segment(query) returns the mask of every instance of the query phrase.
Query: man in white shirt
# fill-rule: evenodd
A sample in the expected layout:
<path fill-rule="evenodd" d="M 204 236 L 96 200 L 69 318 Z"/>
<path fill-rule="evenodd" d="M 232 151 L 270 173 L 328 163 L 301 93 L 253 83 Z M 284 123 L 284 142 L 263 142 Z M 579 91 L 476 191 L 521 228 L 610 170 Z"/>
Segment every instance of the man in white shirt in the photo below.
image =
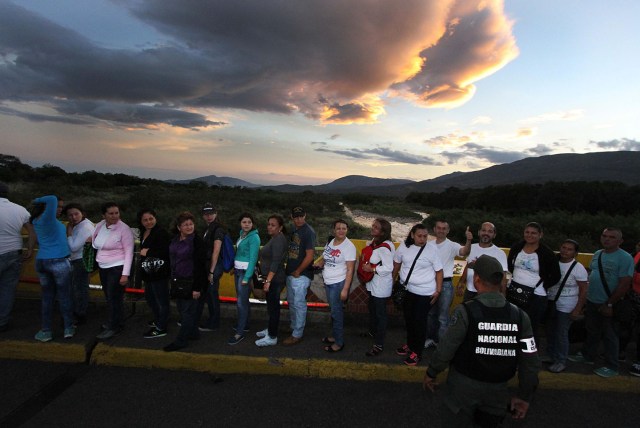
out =
<path fill-rule="evenodd" d="M 16 290 L 21 270 L 22 261 L 31 257 L 35 243 L 35 234 L 32 226 L 29 222 L 30 214 L 24 207 L 11 202 L 7 199 L 8 189 L 7 185 L 0 182 L 0 332 L 8 330 L 11 312 L 14 304 Z M 27 250 L 23 255 L 22 226 L 26 228 L 29 237 Z"/>
<path fill-rule="evenodd" d="M 506 253 L 500 248 L 493 244 L 496 234 L 496 229 L 495 225 L 489 222 L 483 222 L 478 232 L 479 243 L 472 245 L 470 252 L 467 258 L 467 263 L 459 281 L 457 287 L 457 293 L 459 296 L 464 295 L 464 301 L 470 300 L 478 294 L 473 284 L 473 278 L 474 270 L 470 265 L 482 255 L 488 255 L 497 259 L 503 267 L 506 275 L 504 276 L 501 290 L 504 295 L 507 278 L 506 274 L 508 270 Z"/>
<path fill-rule="evenodd" d="M 425 343 L 425 348 L 432 346 L 436 346 L 439 338 L 443 336 L 449 325 L 450 316 L 449 313 L 454 294 L 452 279 L 455 261 L 456 256 L 466 257 L 469 253 L 473 236 L 468 227 L 465 232 L 466 238 L 466 244 L 463 246 L 448 239 L 447 236 L 450 230 L 449 224 L 443 220 L 436 221 L 433 231 L 436 237 L 436 241 L 431 241 L 429 245 L 435 245 L 443 266 L 443 285 L 441 294 L 434 306 L 430 311 L 427 330 L 427 339 Z"/>

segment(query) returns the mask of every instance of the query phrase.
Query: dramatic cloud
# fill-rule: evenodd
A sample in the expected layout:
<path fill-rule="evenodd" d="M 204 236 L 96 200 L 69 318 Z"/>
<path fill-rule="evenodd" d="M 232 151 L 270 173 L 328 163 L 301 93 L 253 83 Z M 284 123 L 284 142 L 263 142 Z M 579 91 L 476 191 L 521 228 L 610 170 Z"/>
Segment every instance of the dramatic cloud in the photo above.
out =
<path fill-rule="evenodd" d="M 353 149 L 334 149 L 323 147 L 314 149 L 316 151 L 336 154 L 346 157 L 365 160 L 370 160 L 417 165 L 441 165 L 441 163 L 430 157 L 412 154 L 406 151 L 400 151 L 379 147 L 366 150 L 351 148 Z"/>
<path fill-rule="evenodd" d="M 475 143 L 469 143 L 462 146 L 460 152 L 442 152 L 441 155 L 447 159 L 449 164 L 456 164 L 460 159 L 466 158 L 476 162 L 482 160 L 495 164 L 510 163 L 525 158 L 525 154 L 521 152 L 511 151 L 506 151 L 489 147 L 485 147 Z"/>
<path fill-rule="evenodd" d="M 594 141 L 590 141 L 590 144 L 596 145 L 598 148 L 605 149 L 612 149 L 624 151 L 640 151 L 640 141 L 624 138 L 622 139 L 616 139 L 608 141 L 602 141 L 598 142 Z"/>
<path fill-rule="evenodd" d="M 469 99 L 475 90 L 472 83 L 498 70 L 518 54 L 510 23 L 504 14 L 502 0 L 406 0 L 398 3 L 385 0 L 308 0 L 301 2 L 190 0 L 171 2 L 156 0 L 118 0 L 116 4 L 128 9 L 135 17 L 171 40 L 171 44 L 157 45 L 157 40 L 149 40 L 145 49 L 112 49 L 98 45 L 90 39 L 9 2 L 0 2 L 0 102 L 37 102 L 80 120 L 88 119 L 107 120 L 123 126 L 161 124 L 192 129 L 205 128 L 223 124 L 196 111 L 201 108 L 230 108 L 261 112 L 299 113 L 324 123 L 368 123 L 377 121 L 384 112 L 384 97 L 402 95 L 430 107 L 457 105 Z"/>

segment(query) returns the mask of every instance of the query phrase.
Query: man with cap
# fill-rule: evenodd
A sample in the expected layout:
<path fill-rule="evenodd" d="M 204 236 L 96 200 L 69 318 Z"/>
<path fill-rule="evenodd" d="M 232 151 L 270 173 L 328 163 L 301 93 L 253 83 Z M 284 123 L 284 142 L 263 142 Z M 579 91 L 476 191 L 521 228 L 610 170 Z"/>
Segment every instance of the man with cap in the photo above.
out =
<path fill-rule="evenodd" d="M 303 338 L 307 310 L 306 297 L 308 289 L 313 278 L 313 264 L 316 241 L 315 231 L 306 222 L 306 211 L 301 207 L 297 206 L 292 209 L 291 216 L 294 226 L 289 243 L 288 254 L 288 259 L 285 271 L 286 275 L 287 300 L 289 305 L 290 322 L 292 331 L 291 336 L 283 340 L 283 345 L 288 346 L 298 344 Z"/>
<path fill-rule="evenodd" d="M 442 427 L 466 427 L 471 426 L 500 427 L 508 409 L 515 420 L 525 418 L 533 394 L 538 384 L 539 361 L 531 323 L 525 312 L 508 302 L 500 292 L 505 269 L 498 260 L 488 255 L 482 255 L 473 264 L 474 271 L 473 282 L 478 294 L 475 298 L 456 307 L 451 324 L 431 358 L 423 383 L 424 390 L 435 391 L 437 374 L 449 366 L 449 371 L 443 398 Z M 518 372 L 519 386 L 516 396 L 509 398 L 507 383 Z"/>
<path fill-rule="evenodd" d="M 206 291 L 202 293 L 197 305 L 196 319 L 199 323 L 203 313 L 205 304 L 208 306 L 209 314 L 209 318 L 203 325 L 199 327 L 199 331 L 213 331 L 219 329 L 220 319 L 219 282 L 224 272 L 221 260 L 221 253 L 222 243 L 225 235 L 225 231 L 218 221 L 217 216 L 217 210 L 211 202 L 205 202 L 202 208 L 202 217 L 207 226 L 203 236 L 206 252 L 206 258 L 208 266 L 208 286 Z"/>
<path fill-rule="evenodd" d="M 16 290 L 21 270 L 22 261 L 31 257 L 34 249 L 36 238 L 33 226 L 29 221 L 30 215 L 25 208 L 8 200 L 8 186 L 0 181 L 0 332 L 6 331 L 9 327 L 10 316 L 15 299 Z M 27 251 L 23 254 L 22 227 L 24 226 L 28 234 L 28 242 Z"/>

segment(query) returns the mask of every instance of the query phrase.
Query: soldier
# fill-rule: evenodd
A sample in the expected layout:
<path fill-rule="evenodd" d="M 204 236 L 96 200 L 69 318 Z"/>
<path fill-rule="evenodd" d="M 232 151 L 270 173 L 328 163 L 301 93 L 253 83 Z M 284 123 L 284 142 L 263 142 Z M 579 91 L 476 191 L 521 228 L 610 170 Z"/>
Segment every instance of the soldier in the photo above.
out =
<path fill-rule="evenodd" d="M 482 255 L 475 261 L 473 283 L 479 294 L 475 298 L 456 307 L 449 327 L 432 357 L 423 382 L 424 389 L 435 390 L 437 374 L 449 366 L 449 371 L 443 404 L 442 427 L 465 427 L 479 425 L 483 427 L 498 427 L 509 409 L 514 419 L 521 419 L 525 417 L 533 394 L 538 384 L 538 372 L 540 365 L 530 320 L 524 311 L 509 303 L 500 292 L 505 268 L 497 260 L 489 255 Z M 515 376 L 517 370 L 519 381 L 518 394 L 509 400 L 507 382 Z"/>

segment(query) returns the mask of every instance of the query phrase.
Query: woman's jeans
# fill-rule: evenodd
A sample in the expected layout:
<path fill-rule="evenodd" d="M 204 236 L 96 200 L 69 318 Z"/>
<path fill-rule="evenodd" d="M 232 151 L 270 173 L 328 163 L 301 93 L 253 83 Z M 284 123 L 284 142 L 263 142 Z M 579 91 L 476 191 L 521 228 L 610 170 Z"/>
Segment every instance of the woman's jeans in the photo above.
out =
<path fill-rule="evenodd" d="M 343 303 L 340 296 L 346 280 L 342 281 L 334 284 L 325 284 L 325 288 L 328 302 L 330 307 L 332 322 L 332 332 L 336 345 L 340 346 L 340 347 L 344 345 L 344 324 Z"/>
<path fill-rule="evenodd" d="M 72 271 L 71 283 L 72 285 L 73 313 L 78 316 L 85 317 L 87 312 L 89 297 L 89 274 L 86 270 L 82 259 L 79 259 L 71 261 Z"/>
<path fill-rule="evenodd" d="M 280 320 L 280 295 L 285 283 L 281 282 L 272 281 L 270 285 L 269 290 L 266 294 L 267 310 L 269 318 L 268 327 L 268 334 L 270 338 L 277 338 Z"/>
<path fill-rule="evenodd" d="M 109 268 L 99 268 L 100 279 L 107 303 L 108 313 L 108 318 L 106 326 L 108 330 L 118 331 L 123 328 L 124 306 L 124 295 L 125 287 L 119 283 L 123 269 L 123 265 Z"/>
<path fill-rule="evenodd" d="M 168 278 L 145 282 L 145 298 L 154 315 L 154 320 L 157 330 L 163 331 L 167 329 L 167 325 L 170 312 L 170 308 L 169 287 Z"/>
<path fill-rule="evenodd" d="M 368 292 L 369 296 L 368 304 L 369 314 L 369 332 L 373 334 L 374 338 L 374 344 L 382 348 L 384 347 L 384 342 L 386 333 L 387 321 L 387 315 L 386 306 L 387 298 L 381 298 L 373 296 L 370 292 Z"/>
<path fill-rule="evenodd" d="M 236 334 L 243 336 L 244 334 L 244 330 L 247 329 L 250 317 L 250 306 L 249 297 L 251 289 L 250 282 L 243 284 L 242 283 L 246 270 L 235 269 L 234 271 L 237 302 L 238 322 L 236 328 Z"/>
<path fill-rule="evenodd" d="M 209 317 L 207 321 L 202 324 L 204 328 L 215 330 L 219 328 L 220 322 L 220 308 L 219 291 L 220 279 L 224 273 L 222 263 L 220 260 L 216 265 L 213 276 L 213 282 L 207 285 L 206 292 L 203 292 L 198 302 L 196 317 L 196 322 L 200 321 L 203 313 L 205 304 L 207 305 L 209 313 Z"/>
<path fill-rule="evenodd" d="M 180 320 L 181 326 L 177 336 L 173 343 L 183 348 L 188 345 L 188 340 L 195 340 L 199 339 L 199 331 L 196 318 L 196 314 L 198 305 L 198 300 L 192 299 L 177 299 L 176 305 L 180 315 Z"/>
<path fill-rule="evenodd" d="M 38 273 L 42 290 L 42 304 L 41 308 L 42 326 L 42 331 L 51 331 L 53 313 L 56 297 L 58 298 L 60 308 L 64 322 L 64 329 L 73 327 L 73 317 L 71 293 L 71 264 L 68 258 L 57 258 L 55 259 L 36 259 L 36 269 Z"/>
<path fill-rule="evenodd" d="M 547 348 L 547 354 L 552 358 L 554 363 L 559 363 L 566 364 L 569 350 L 569 331 L 572 321 L 569 313 L 562 312 L 557 310 L 555 302 L 549 301 L 548 316 L 546 320 Z"/>
<path fill-rule="evenodd" d="M 426 338 L 427 324 L 428 316 L 432 307 L 430 302 L 433 296 L 424 296 L 415 294 L 411 292 L 407 291 L 403 303 L 403 311 L 405 320 L 407 336 L 407 344 L 410 350 L 421 357 Z"/>

